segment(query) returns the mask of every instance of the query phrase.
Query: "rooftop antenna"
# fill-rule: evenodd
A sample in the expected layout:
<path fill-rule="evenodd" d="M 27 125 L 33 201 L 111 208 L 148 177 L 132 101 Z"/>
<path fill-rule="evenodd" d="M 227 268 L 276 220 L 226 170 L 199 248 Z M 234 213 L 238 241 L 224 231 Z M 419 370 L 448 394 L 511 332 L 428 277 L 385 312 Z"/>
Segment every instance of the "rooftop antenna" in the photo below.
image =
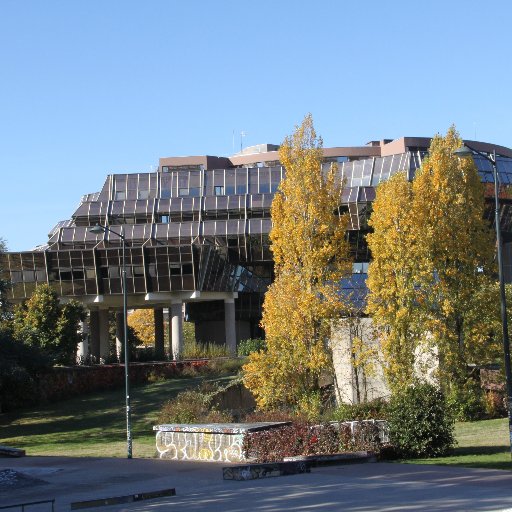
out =
<path fill-rule="evenodd" d="M 246 135 L 246 133 L 245 131 L 241 131 L 240 134 L 240 152 L 244 151 L 243 150 L 243 146 L 242 148 L 243 143 L 243 139 Z"/>

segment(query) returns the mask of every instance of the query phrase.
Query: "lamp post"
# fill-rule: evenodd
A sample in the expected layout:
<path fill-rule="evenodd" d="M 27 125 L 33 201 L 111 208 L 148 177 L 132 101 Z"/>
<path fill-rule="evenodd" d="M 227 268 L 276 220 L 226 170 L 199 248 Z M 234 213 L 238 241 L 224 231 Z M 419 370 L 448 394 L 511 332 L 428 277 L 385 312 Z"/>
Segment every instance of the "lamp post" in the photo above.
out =
<path fill-rule="evenodd" d="M 127 449 L 127 458 L 131 459 L 132 457 L 131 415 L 129 385 L 129 361 L 128 340 L 127 317 L 127 298 L 126 275 L 126 260 L 125 256 L 126 248 L 126 241 L 124 233 L 124 226 L 121 225 L 120 233 L 118 233 L 105 226 L 101 226 L 97 224 L 88 231 L 95 234 L 104 234 L 107 232 L 113 233 L 121 239 L 122 245 L 122 281 L 123 303 L 123 321 L 124 343 L 125 382 L 126 417 Z"/>
<path fill-rule="evenodd" d="M 502 249 L 502 242 L 499 209 L 499 195 L 497 164 L 495 149 L 490 156 L 481 152 L 465 144 L 453 152 L 454 155 L 464 158 L 471 157 L 476 153 L 492 164 L 494 184 L 495 208 L 495 225 L 497 245 L 497 251 L 499 282 L 500 290 L 501 317 L 503 336 L 504 364 L 505 369 L 507 400 L 507 405 L 509 425 L 509 436 L 511 455 L 512 458 L 512 379 L 510 357 L 510 350 L 507 313 L 505 286 L 503 266 Z"/>

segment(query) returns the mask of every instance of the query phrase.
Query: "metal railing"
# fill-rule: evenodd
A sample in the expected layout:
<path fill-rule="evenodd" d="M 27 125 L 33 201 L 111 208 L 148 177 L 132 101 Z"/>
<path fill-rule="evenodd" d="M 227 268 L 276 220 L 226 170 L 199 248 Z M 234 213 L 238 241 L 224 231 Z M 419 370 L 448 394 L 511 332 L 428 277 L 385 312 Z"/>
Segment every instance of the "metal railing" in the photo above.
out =
<path fill-rule="evenodd" d="M 51 508 L 52 512 L 54 512 L 55 499 L 51 499 L 53 500 L 45 500 L 32 502 L 28 502 L 17 504 L 5 506 L 0 506 L 0 510 L 10 509 L 17 508 L 21 508 L 21 512 L 25 512 L 25 507 L 31 506 L 33 505 L 46 504 L 51 503 Z"/>

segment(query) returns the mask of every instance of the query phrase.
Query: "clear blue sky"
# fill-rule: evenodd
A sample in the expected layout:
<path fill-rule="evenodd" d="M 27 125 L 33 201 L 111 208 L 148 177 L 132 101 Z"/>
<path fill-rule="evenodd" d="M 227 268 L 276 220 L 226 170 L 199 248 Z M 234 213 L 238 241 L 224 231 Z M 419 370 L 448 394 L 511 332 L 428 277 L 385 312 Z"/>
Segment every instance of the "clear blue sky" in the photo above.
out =
<path fill-rule="evenodd" d="M 99 190 L 109 172 L 149 172 L 161 156 L 201 154 L 228 155 L 233 152 L 233 130 L 236 150 L 240 145 L 240 131 L 246 132 L 244 146 L 260 143 L 279 143 L 309 111 L 326 146 L 362 145 L 371 140 L 404 136 L 429 136 L 455 123 L 462 136 L 512 147 L 512 68 L 511 63 L 512 1 L 472 0 L 387 1 L 217 0 L 0 0 L 0 171 L 1 175 L 0 232 L 11 250 L 26 250 L 46 241 L 47 231 L 58 221 L 70 217 L 82 194 Z"/>

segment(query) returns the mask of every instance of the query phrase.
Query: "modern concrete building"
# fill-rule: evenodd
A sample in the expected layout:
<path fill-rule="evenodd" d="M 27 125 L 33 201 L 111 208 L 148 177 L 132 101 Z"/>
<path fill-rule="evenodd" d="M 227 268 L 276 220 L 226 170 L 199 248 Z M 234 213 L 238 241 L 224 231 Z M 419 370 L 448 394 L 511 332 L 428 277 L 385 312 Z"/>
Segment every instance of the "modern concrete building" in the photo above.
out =
<path fill-rule="evenodd" d="M 121 240 L 117 234 L 123 225 L 127 247 L 126 256 L 128 308 L 154 308 L 156 331 L 156 350 L 163 353 L 163 308 L 169 308 L 171 318 L 173 355 L 181 353 L 183 310 L 188 320 L 195 322 L 197 340 L 224 342 L 234 351 L 236 340 L 261 335 L 259 324 L 263 295 L 273 276 L 273 265 L 268 236 L 271 225 L 270 205 L 285 171 L 280 165 L 277 145 L 260 145 L 248 148 L 230 157 L 199 156 L 161 158 L 157 172 L 109 175 L 100 191 L 82 196 L 78 207 L 69 220 L 59 222 L 50 232 L 46 243 L 31 251 L 4 254 L 3 267 L 13 284 L 10 299 L 18 302 L 29 297 L 39 283 L 49 283 L 64 300 L 74 298 L 84 303 L 90 312 L 90 353 L 99 358 L 108 354 L 108 310 L 115 310 L 118 314 L 119 339 L 122 322 Z M 395 140 L 374 141 L 360 147 L 340 147 L 324 148 L 324 166 L 337 164 L 339 179 L 345 181 L 339 209 L 349 214 L 348 234 L 354 257 L 353 275 L 343 282 L 344 289 L 356 303 L 362 304 L 365 292 L 364 284 L 369 255 L 365 239 L 368 217 L 376 186 L 398 171 L 405 170 L 411 178 L 426 154 L 430 138 L 403 137 Z M 496 151 L 502 184 L 512 184 L 512 149 L 469 140 L 472 147 L 483 152 Z M 502 218 L 505 240 L 506 273 L 510 281 L 512 232 L 510 202 L 506 198 L 502 203 Z M 492 184 L 492 169 L 485 159 L 474 156 L 483 180 Z M 89 231 L 97 223 L 113 231 L 98 235 Z"/>

